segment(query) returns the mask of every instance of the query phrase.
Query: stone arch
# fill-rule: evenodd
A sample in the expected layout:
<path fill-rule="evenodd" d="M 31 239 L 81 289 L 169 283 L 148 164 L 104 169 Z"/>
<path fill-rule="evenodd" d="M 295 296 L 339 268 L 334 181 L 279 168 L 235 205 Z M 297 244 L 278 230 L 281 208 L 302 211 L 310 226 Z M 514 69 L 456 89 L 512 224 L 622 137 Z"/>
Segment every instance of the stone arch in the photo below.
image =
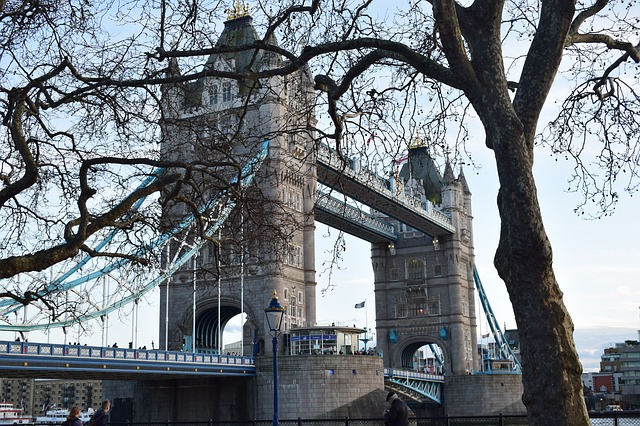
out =
<path fill-rule="evenodd" d="M 418 349 L 426 345 L 432 344 L 437 346 L 441 349 L 442 353 L 444 368 L 445 372 L 451 372 L 451 354 L 449 346 L 444 341 L 437 337 L 425 335 L 414 335 L 398 343 L 392 354 L 392 368 L 396 368 L 400 369 L 409 370 L 413 369 L 413 356 Z"/>
<path fill-rule="evenodd" d="M 220 327 L 218 327 L 218 297 L 210 297 L 205 300 L 196 302 L 195 335 L 193 340 L 197 352 L 209 352 L 213 353 L 217 351 L 221 337 L 218 333 L 219 328 L 223 332 L 225 327 L 231 319 L 242 312 L 240 302 L 232 298 L 224 297 L 220 298 Z M 191 335 L 193 327 L 193 313 L 192 308 L 183 313 L 182 326 L 178 328 L 186 335 Z M 247 315 L 247 321 L 244 326 L 255 323 L 254 312 L 245 305 L 244 313 Z"/>

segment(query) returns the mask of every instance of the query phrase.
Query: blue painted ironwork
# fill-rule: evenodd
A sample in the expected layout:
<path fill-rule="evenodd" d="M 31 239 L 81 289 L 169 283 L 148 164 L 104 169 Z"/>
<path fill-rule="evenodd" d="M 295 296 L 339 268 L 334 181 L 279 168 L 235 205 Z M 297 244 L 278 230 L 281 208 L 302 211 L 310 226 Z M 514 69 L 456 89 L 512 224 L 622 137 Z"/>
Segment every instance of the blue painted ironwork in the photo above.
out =
<path fill-rule="evenodd" d="M 68 319 L 60 321 L 32 324 L 27 323 L 19 324 L 0 324 L 0 331 L 18 331 L 25 332 L 70 326 L 79 322 L 99 318 L 121 308 L 126 305 L 137 300 L 173 275 L 178 269 L 192 258 L 202 247 L 207 239 L 201 239 L 190 244 L 190 249 L 177 258 L 166 270 L 140 288 L 133 294 L 113 302 L 109 306 Z M 199 209 L 202 214 L 213 209 L 219 211 L 216 220 L 211 223 L 205 231 L 207 237 L 213 236 L 227 219 L 236 204 L 232 198 L 229 191 L 222 191 Z M 55 293 L 62 293 L 82 284 L 104 277 L 130 263 L 130 259 L 118 259 L 97 270 L 68 282 L 64 283 L 62 277 L 55 281 Z M 194 224 L 195 216 L 190 215 L 174 228 L 162 234 L 145 247 L 136 251 L 133 255 L 140 256 L 150 251 L 161 249 L 170 240 Z M 256 155 L 242 168 L 239 185 L 246 188 L 253 180 L 257 171 L 268 154 L 269 141 L 265 141 Z M 3 303 L 10 308 L 2 311 L 4 315 L 23 306 L 12 300 Z M 81 269 L 75 266 L 63 274 L 64 279 L 68 278 L 74 272 Z M 112 231 L 109 236 L 99 244 L 103 247 L 116 235 Z M 230 180 L 230 186 L 237 184 L 237 179 Z M 84 258 L 81 264 L 87 263 Z"/>
<path fill-rule="evenodd" d="M 407 213 L 416 220 L 412 223 L 407 223 L 412 227 L 433 236 L 439 235 L 452 234 L 456 232 L 450 217 L 446 214 L 434 208 L 431 202 L 419 199 L 395 188 L 390 180 L 382 177 L 362 166 L 357 159 L 348 159 L 335 150 L 324 144 L 319 144 L 317 151 L 318 181 L 324 185 L 333 186 L 332 176 L 341 176 L 342 188 L 346 195 L 356 198 L 361 202 L 366 203 L 365 193 L 349 194 L 346 188 L 352 183 L 374 197 L 370 201 L 370 206 L 376 210 L 404 222 L 403 217 Z M 404 215 L 398 215 L 401 211 Z"/>
<path fill-rule="evenodd" d="M 445 376 L 441 375 L 428 374 L 411 371 L 391 369 L 384 369 L 385 386 L 405 396 L 418 401 L 422 401 L 426 398 L 440 404 L 442 403 L 442 388 L 445 381 Z"/>
<path fill-rule="evenodd" d="M 339 217 L 340 219 L 354 224 L 360 229 L 377 235 L 386 241 L 397 241 L 398 237 L 394 225 L 391 224 L 355 206 L 348 204 L 346 201 L 337 199 L 319 188 L 316 193 L 316 217 L 318 217 L 317 211 L 320 210 L 327 214 Z M 360 237 L 362 235 L 355 235 Z"/>
<path fill-rule="evenodd" d="M 149 374 L 167 376 L 186 375 L 209 376 L 254 376 L 256 372 L 253 357 L 248 357 L 214 354 L 190 353 L 186 352 L 87 346 L 41 343 L 0 341 L 0 372 L 18 369 L 26 374 L 36 371 L 61 372 L 81 371 L 87 373 L 95 373 L 112 374 L 118 372 L 136 374 Z"/>
<path fill-rule="evenodd" d="M 500 352 L 500 358 L 503 359 L 512 361 L 513 369 L 516 372 L 521 372 L 521 365 L 518 359 L 513 352 L 512 348 L 508 343 L 502 332 L 493 312 L 478 273 L 476 266 L 474 264 L 473 274 L 480 300 L 490 328 L 495 340 L 497 347 Z"/>
<path fill-rule="evenodd" d="M 35 293 L 39 296 L 44 296 L 49 293 L 62 291 L 64 288 L 63 284 L 65 280 L 75 273 L 82 269 L 92 258 L 92 256 L 87 255 L 80 260 L 59 277 L 48 284 L 45 290 Z M 157 168 L 146 178 L 140 183 L 136 190 L 137 191 L 151 185 L 164 173 L 163 169 Z M 105 247 L 114 239 L 116 235 L 122 232 L 121 228 L 116 228 L 110 232 L 102 241 L 95 246 L 94 251 L 99 252 Z M 122 221 L 125 222 L 131 218 L 140 208 L 148 196 L 144 196 L 135 202 L 131 208 L 129 213 L 122 217 Z M 3 312 L 5 314 L 11 313 L 23 306 L 12 299 L 0 301 L 0 309 L 10 306 L 14 308 Z"/>

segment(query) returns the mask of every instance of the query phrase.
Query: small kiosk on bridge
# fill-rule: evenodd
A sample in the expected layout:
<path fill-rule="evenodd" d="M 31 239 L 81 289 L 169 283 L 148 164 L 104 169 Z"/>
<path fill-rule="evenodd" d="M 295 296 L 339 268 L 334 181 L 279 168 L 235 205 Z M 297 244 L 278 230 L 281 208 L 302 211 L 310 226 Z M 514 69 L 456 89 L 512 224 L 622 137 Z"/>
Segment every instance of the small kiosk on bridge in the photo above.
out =
<path fill-rule="evenodd" d="M 294 328 L 289 331 L 289 355 L 311 355 L 315 354 L 331 355 L 338 354 L 351 355 L 359 353 L 359 336 L 367 332 L 363 328 L 340 326 L 336 326 L 332 324 L 331 326 L 321 326 Z"/>

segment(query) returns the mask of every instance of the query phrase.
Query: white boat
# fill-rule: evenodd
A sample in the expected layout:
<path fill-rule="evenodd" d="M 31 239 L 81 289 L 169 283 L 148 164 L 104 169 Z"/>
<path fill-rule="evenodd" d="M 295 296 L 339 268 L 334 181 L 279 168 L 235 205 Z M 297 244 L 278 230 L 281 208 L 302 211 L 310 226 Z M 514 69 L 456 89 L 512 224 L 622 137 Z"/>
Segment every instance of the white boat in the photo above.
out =
<path fill-rule="evenodd" d="M 13 425 L 26 424 L 33 423 L 34 419 L 35 418 L 24 415 L 22 408 L 15 408 L 13 404 L 6 402 L 0 402 L 0 425 Z"/>
<path fill-rule="evenodd" d="M 60 424 L 65 421 L 69 413 L 69 409 L 58 408 L 56 409 L 51 409 L 46 411 L 45 416 L 40 416 L 36 417 L 35 422 L 37 424 Z M 80 420 L 85 424 L 90 421 L 94 409 L 90 408 L 86 411 L 81 412 Z"/>

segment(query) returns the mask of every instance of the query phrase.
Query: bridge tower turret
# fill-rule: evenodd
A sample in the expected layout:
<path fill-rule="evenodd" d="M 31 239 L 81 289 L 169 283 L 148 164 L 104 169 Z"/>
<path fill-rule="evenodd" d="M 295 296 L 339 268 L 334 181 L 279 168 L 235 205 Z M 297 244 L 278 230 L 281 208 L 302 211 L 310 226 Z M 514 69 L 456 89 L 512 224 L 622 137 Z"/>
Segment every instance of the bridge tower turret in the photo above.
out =
<path fill-rule="evenodd" d="M 385 366 L 391 368 L 413 369 L 415 365 L 414 355 L 419 348 L 427 344 L 440 347 L 444 361 L 444 372 L 456 374 L 470 373 L 479 369 L 477 350 L 476 319 L 473 274 L 474 257 L 472 231 L 471 194 L 462 171 L 456 179 L 450 164 L 446 164 L 444 174 L 440 174 L 424 146 L 410 149 L 409 162 L 398 174 L 404 181 L 405 191 L 411 191 L 422 198 L 431 210 L 440 212 L 451 218 L 456 232 L 437 235 L 429 235 L 397 222 L 398 241 L 392 244 L 372 244 L 372 261 L 375 280 L 377 345 L 384 354 Z"/>
<path fill-rule="evenodd" d="M 243 355 L 261 352 L 269 356 L 271 351 L 263 347 L 266 340 L 270 342 L 264 311 L 275 290 L 287 314 L 284 329 L 315 324 L 316 294 L 313 209 L 316 189 L 315 159 L 311 154 L 314 134 L 308 130 L 315 126 L 313 86 L 308 68 L 287 76 L 276 76 L 255 81 L 208 76 L 184 83 L 179 82 L 168 84 L 163 88 L 163 158 L 200 164 L 195 172 L 201 176 L 199 188 L 182 189 L 181 196 L 163 198 L 163 226 L 170 228 L 226 188 L 220 182 L 228 182 L 247 161 L 267 142 L 268 154 L 251 187 L 245 190 L 224 227 L 213 235 L 196 256 L 161 286 L 160 317 L 160 348 L 172 350 L 184 349 L 212 353 L 222 350 L 221 332 L 232 317 L 244 311 L 248 317 L 243 328 Z M 203 67 L 203 71 L 242 72 L 258 72 L 283 64 L 280 55 L 263 50 L 234 48 L 260 42 L 247 9 L 232 10 L 215 46 L 224 48 L 224 53 L 210 55 Z M 174 243 L 164 255 L 168 261 L 187 248 Z M 178 64 L 171 62 L 168 76 L 179 76 Z M 209 219 L 215 220 L 219 210 L 205 211 Z M 193 242 L 200 238 L 194 231 L 186 241 Z M 265 43 L 276 44 L 275 39 L 267 39 Z"/>

